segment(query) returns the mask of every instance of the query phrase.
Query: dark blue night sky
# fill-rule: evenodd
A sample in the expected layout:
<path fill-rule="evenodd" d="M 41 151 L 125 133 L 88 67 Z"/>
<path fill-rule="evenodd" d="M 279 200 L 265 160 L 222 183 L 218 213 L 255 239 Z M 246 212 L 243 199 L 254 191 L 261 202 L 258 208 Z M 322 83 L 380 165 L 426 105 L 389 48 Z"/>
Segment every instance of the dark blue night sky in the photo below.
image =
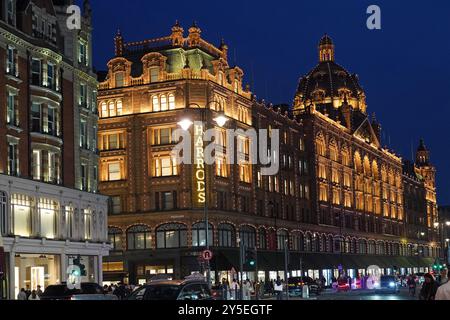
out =
<path fill-rule="evenodd" d="M 450 204 L 450 168 L 449 164 L 450 150 L 449 132 L 450 104 L 450 0 L 437 0 L 425 2 L 399 1 L 332 0 L 312 1 L 233 1 L 205 1 L 91 0 L 94 13 L 94 63 L 98 70 L 106 70 L 106 63 L 113 55 L 113 37 L 119 27 L 126 41 L 141 40 L 170 34 L 171 25 L 178 19 L 186 31 L 195 19 L 202 30 L 204 39 L 218 45 L 223 36 L 230 49 L 229 61 L 238 65 L 245 71 L 247 83 L 253 83 L 252 90 L 257 96 L 275 104 L 292 102 L 299 78 L 317 64 L 317 45 L 321 36 L 327 32 L 333 39 L 336 46 L 336 61 L 353 73 L 357 73 L 368 98 L 369 113 L 375 112 L 384 129 L 385 143 L 406 158 L 411 158 L 412 142 L 415 150 L 420 138 L 424 138 L 438 171 L 438 204 Z M 372 4 L 380 5 L 382 12 L 382 30 L 371 31 L 366 28 L 366 8 Z"/>

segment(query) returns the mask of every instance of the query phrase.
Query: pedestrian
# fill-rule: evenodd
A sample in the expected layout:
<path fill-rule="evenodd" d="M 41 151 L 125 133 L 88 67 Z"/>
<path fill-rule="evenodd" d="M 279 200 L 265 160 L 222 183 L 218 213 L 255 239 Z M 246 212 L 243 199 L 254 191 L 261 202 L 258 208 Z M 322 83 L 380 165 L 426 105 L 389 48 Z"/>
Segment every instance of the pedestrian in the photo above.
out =
<path fill-rule="evenodd" d="M 251 300 L 251 285 L 249 280 L 245 280 L 242 287 L 243 296 L 243 300 L 247 301 L 250 300 Z"/>
<path fill-rule="evenodd" d="M 445 284 L 449 281 L 448 276 L 448 270 L 445 268 L 443 268 L 440 272 L 439 278 L 438 285 L 441 286 Z"/>
<path fill-rule="evenodd" d="M 419 299 L 421 300 L 430 301 L 435 300 L 435 297 L 438 289 L 438 285 L 431 274 L 428 273 L 424 275 L 424 277 L 425 281 L 419 294 Z"/>
<path fill-rule="evenodd" d="M 222 290 L 223 300 L 229 300 L 229 292 L 230 288 L 228 282 L 226 278 L 223 278 L 222 281 L 221 288 Z"/>
<path fill-rule="evenodd" d="M 36 290 L 33 290 L 30 295 L 28 299 L 28 300 L 32 301 L 33 300 L 40 300 L 40 297 L 38 295 Z"/>
<path fill-rule="evenodd" d="M 270 294 L 272 297 L 275 293 L 275 281 L 272 279 L 270 283 Z"/>
<path fill-rule="evenodd" d="M 28 285 L 27 284 L 25 292 L 27 296 L 27 300 L 31 294 L 30 286 Z"/>
<path fill-rule="evenodd" d="M 445 300 L 450 300 L 450 281 L 447 280 L 447 282 L 439 287 L 436 294 L 435 299 L 436 300 L 440 301 Z"/>
<path fill-rule="evenodd" d="M 236 279 L 233 279 L 233 281 L 231 285 L 231 299 L 233 300 L 237 300 L 239 289 L 240 291 L 240 287 Z"/>
<path fill-rule="evenodd" d="M 274 285 L 274 290 L 277 297 L 277 300 L 283 300 L 283 284 L 279 276 L 277 279 L 277 280 Z"/>
<path fill-rule="evenodd" d="M 255 281 L 255 288 L 254 286 L 255 296 L 256 300 L 260 300 L 261 298 L 261 294 L 260 296 L 262 283 L 261 281 L 257 281 L 256 283 Z"/>
<path fill-rule="evenodd" d="M 37 288 L 36 292 L 40 299 L 41 295 L 42 297 L 43 292 L 40 285 L 38 285 Z"/>
<path fill-rule="evenodd" d="M 18 294 L 17 296 L 17 300 L 23 301 L 27 300 L 27 297 L 26 292 L 24 288 L 22 288 Z"/>

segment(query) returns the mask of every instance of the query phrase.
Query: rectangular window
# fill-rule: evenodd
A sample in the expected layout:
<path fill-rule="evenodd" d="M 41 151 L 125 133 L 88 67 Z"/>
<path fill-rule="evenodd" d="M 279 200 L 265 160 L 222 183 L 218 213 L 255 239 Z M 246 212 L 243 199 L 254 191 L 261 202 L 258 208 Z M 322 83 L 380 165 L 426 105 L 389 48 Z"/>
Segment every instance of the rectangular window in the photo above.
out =
<path fill-rule="evenodd" d="M 79 57 L 78 62 L 86 66 L 88 66 L 87 51 L 87 47 L 86 43 L 82 42 L 79 42 Z"/>
<path fill-rule="evenodd" d="M 172 210 L 174 207 L 174 200 L 173 193 L 171 192 L 163 192 L 161 193 L 162 201 L 162 210 Z"/>
<path fill-rule="evenodd" d="M 56 90 L 56 76 L 55 65 L 48 63 L 47 66 L 47 87 L 53 90 Z"/>
<path fill-rule="evenodd" d="M 84 212 L 84 221 L 85 235 L 85 239 L 88 240 L 92 240 L 92 214 L 91 210 L 87 209 L 85 209 Z"/>
<path fill-rule="evenodd" d="M 243 163 L 239 165 L 240 175 L 240 181 L 243 182 L 247 183 L 251 183 L 251 165 L 246 163 Z"/>
<path fill-rule="evenodd" d="M 32 165 L 33 179 L 36 180 L 40 180 L 41 178 L 41 150 L 33 150 Z"/>
<path fill-rule="evenodd" d="M 32 124 L 32 132 L 36 132 L 40 133 L 42 130 L 41 123 L 42 125 L 41 118 L 41 104 L 36 103 L 32 103 L 31 112 Z"/>
<path fill-rule="evenodd" d="M 161 145 L 165 145 L 172 144 L 172 128 L 161 128 L 157 129 L 153 129 L 153 137 L 152 144 L 156 146 Z"/>
<path fill-rule="evenodd" d="M 41 73 L 42 71 L 41 60 L 33 58 L 31 64 L 31 83 L 32 85 L 41 86 L 42 84 L 42 80 Z"/>
<path fill-rule="evenodd" d="M 48 107 L 47 112 L 48 117 L 47 118 L 47 133 L 50 135 L 56 136 L 57 135 L 56 126 L 56 111 L 54 108 Z"/>
<path fill-rule="evenodd" d="M 159 68 L 151 68 L 150 71 L 150 82 L 158 82 L 159 78 Z"/>
<path fill-rule="evenodd" d="M 7 123 L 10 125 L 15 126 L 19 126 L 18 109 L 16 103 L 17 105 L 17 97 L 14 93 L 8 92 L 7 99 Z"/>
<path fill-rule="evenodd" d="M 39 199 L 38 207 L 40 218 L 40 235 L 45 238 L 50 239 L 54 239 L 56 234 L 56 216 L 58 204 L 48 199 Z"/>
<path fill-rule="evenodd" d="M 216 156 L 216 175 L 220 177 L 227 177 L 228 175 L 225 156 L 220 157 Z"/>
<path fill-rule="evenodd" d="M 121 198 L 120 196 L 116 196 L 111 198 L 112 207 L 111 210 L 113 214 L 120 214 L 122 210 L 121 203 Z"/>
<path fill-rule="evenodd" d="M 108 166 L 108 181 L 117 181 L 121 180 L 121 174 L 120 163 L 118 162 L 114 163 L 109 163 Z"/>
<path fill-rule="evenodd" d="M 14 0 L 7 0 L 6 8 L 7 10 L 7 23 L 14 26 L 16 24 L 15 17 L 15 11 Z"/>
<path fill-rule="evenodd" d="M 80 169 L 81 179 L 81 190 L 86 191 L 87 189 L 87 182 L 88 177 L 87 166 L 86 164 L 82 164 Z"/>
<path fill-rule="evenodd" d="M 164 157 L 154 158 L 154 176 L 157 177 L 161 177 L 174 176 L 178 175 L 178 169 L 176 164 L 176 160 L 168 156 Z"/>
<path fill-rule="evenodd" d="M 117 87 L 119 88 L 124 86 L 124 72 L 117 72 L 115 75 L 115 87 Z"/>
<path fill-rule="evenodd" d="M 13 231 L 15 236 L 29 237 L 31 234 L 31 224 L 32 218 L 31 214 L 32 210 L 32 199 L 27 196 L 19 194 L 13 194 L 11 197 L 11 209 L 13 217 Z"/>
<path fill-rule="evenodd" d="M 6 72 L 7 74 L 12 75 L 17 77 L 18 76 L 17 59 L 17 51 L 14 47 L 8 46 L 7 49 L 7 53 Z"/>
<path fill-rule="evenodd" d="M 10 142 L 8 145 L 8 175 L 14 176 L 18 176 L 19 174 L 19 156 L 18 145 L 19 144 Z"/>
<path fill-rule="evenodd" d="M 80 84 L 79 89 L 79 106 L 82 107 L 87 108 L 87 88 L 86 84 Z"/>
<path fill-rule="evenodd" d="M 80 147 L 86 149 L 88 149 L 88 144 L 87 129 L 87 125 L 86 120 L 82 119 L 80 122 Z"/>

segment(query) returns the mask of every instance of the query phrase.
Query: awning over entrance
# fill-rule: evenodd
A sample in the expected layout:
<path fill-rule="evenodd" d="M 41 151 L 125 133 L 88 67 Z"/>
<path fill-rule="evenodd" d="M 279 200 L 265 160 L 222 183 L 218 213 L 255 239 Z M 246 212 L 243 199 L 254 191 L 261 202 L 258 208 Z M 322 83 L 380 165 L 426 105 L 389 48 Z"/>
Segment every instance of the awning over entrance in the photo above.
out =
<path fill-rule="evenodd" d="M 342 265 L 344 269 L 365 269 L 371 266 L 375 265 L 381 268 L 399 268 L 422 267 L 430 267 L 434 262 L 434 258 L 412 257 L 400 257 L 369 255 L 332 254 L 326 253 L 304 253 L 290 252 L 288 262 L 288 270 L 313 269 L 313 270 L 326 269 L 338 269 L 339 265 Z M 239 249 L 223 249 L 215 252 L 215 256 L 210 265 L 217 270 L 231 270 L 232 268 L 239 270 Z M 285 262 L 284 252 L 274 252 L 258 251 L 257 261 L 259 270 L 271 271 L 284 270 Z"/>

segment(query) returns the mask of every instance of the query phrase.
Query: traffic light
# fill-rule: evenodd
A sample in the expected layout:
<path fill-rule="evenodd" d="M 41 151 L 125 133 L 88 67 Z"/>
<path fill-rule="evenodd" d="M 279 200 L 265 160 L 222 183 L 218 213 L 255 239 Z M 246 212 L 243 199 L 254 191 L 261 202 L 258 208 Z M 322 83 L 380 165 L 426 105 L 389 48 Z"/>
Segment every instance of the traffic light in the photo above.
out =
<path fill-rule="evenodd" d="M 85 265 L 81 263 L 81 256 L 76 256 L 78 257 L 73 260 L 73 265 L 77 266 L 79 268 L 80 272 L 80 274 L 76 276 L 86 276 L 86 269 Z"/>
<path fill-rule="evenodd" d="M 244 263 L 250 267 L 256 267 L 256 260 L 257 256 L 256 249 L 252 248 L 246 248 L 245 251 L 245 258 Z"/>

